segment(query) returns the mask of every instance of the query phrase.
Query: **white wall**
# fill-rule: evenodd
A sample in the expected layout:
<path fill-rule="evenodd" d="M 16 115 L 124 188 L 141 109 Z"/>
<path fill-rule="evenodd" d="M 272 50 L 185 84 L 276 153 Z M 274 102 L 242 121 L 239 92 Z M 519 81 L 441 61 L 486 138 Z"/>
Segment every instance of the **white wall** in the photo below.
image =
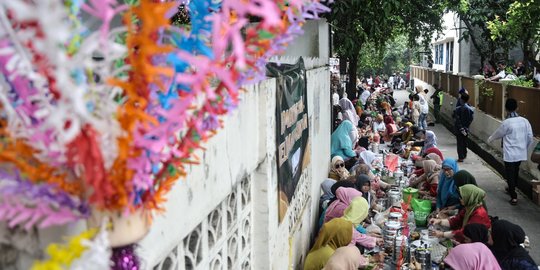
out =
<path fill-rule="evenodd" d="M 436 52 L 434 51 L 435 45 L 444 44 L 443 55 L 443 64 L 433 64 L 433 69 L 446 71 L 446 64 L 449 60 L 446 54 L 446 43 L 451 42 L 454 44 L 453 55 L 453 70 L 448 72 L 456 73 L 461 72 L 460 70 L 460 43 L 458 42 L 460 35 L 459 26 L 459 18 L 457 14 L 453 12 L 448 12 L 443 15 L 443 29 L 442 33 L 435 33 L 432 40 L 431 44 L 432 56 L 435 63 Z"/>
<path fill-rule="evenodd" d="M 307 57 L 315 57 L 323 59 L 329 59 L 329 26 L 325 19 L 321 19 L 319 20 L 308 20 L 301 29 L 305 30 L 303 35 L 296 38 L 287 48 L 284 54 L 286 56 L 292 56 L 296 57 L 300 56 Z"/>
<path fill-rule="evenodd" d="M 320 184 L 328 172 L 330 131 L 329 69 L 324 67 L 307 71 L 308 93 L 308 111 L 311 148 L 309 150 L 311 163 L 305 171 L 287 215 L 282 224 L 278 224 L 278 207 L 275 130 L 275 79 L 269 79 L 255 85 L 248 86 L 238 109 L 226 118 L 224 128 L 206 144 L 207 151 L 200 154 L 201 164 L 190 167 L 187 179 L 177 183 L 169 195 L 165 215 L 156 218 L 150 232 L 140 245 L 139 253 L 150 268 L 166 258 L 175 247 L 185 248 L 186 237 L 227 197 L 238 181 L 246 178 L 250 179 L 252 204 L 251 213 L 251 265 L 256 269 L 286 269 L 298 265 L 309 248 L 312 228 L 315 223 L 320 191 Z M 182 262 L 182 256 L 179 252 L 172 257 Z M 179 263 L 178 269 L 184 269 Z"/>

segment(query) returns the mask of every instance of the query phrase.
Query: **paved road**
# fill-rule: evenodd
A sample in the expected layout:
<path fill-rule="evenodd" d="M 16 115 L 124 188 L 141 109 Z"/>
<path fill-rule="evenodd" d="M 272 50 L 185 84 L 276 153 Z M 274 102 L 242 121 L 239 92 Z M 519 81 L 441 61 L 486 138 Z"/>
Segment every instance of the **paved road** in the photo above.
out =
<path fill-rule="evenodd" d="M 510 197 L 505 193 L 506 183 L 498 173 L 469 149 L 469 153 L 464 163 L 459 163 L 460 169 L 465 169 L 474 175 L 480 187 L 486 191 L 487 195 L 486 202 L 489 214 L 512 222 L 520 225 L 525 231 L 529 237 L 531 245 L 529 253 L 537 263 L 540 263 L 540 206 L 533 204 L 524 194 L 519 194 L 518 198 L 519 202 L 517 206 L 513 206 L 508 203 Z M 452 133 L 446 129 L 443 125 L 437 125 L 434 127 L 429 127 L 436 133 L 438 146 L 445 157 L 452 157 L 457 159 L 456 144 L 456 140 Z M 402 90 L 393 92 L 396 103 L 402 105 L 404 101 L 408 99 L 409 92 Z"/>

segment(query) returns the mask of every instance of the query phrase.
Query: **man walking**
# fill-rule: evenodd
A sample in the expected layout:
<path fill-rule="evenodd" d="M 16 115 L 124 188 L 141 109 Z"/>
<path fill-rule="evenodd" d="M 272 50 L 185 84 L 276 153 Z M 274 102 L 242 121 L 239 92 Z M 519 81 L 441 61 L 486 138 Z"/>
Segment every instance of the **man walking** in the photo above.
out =
<path fill-rule="evenodd" d="M 505 174 L 508 185 L 507 190 L 511 197 L 510 204 L 515 205 L 517 204 L 517 194 L 515 190 L 517 183 L 519 172 L 521 162 L 527 160 L 528 148 L 533 142 L 533 135 L 531 125 L 527 119 L 519 116 L 516 111 L 518 107 L 518 102 L 514 99 L 511 98 L 506 101 L 505 105 L 508 115 L 501 125 L 488 139 L 488 143 L 494 140 L 502 138 L 503 142 L 503 158 L 505 165 Z"/>
<path fill-rule="evenodd" d="M 469 127 L 473 120 L 474 112 L 471 106 L 468 104 L 469 96 L 466 92 L 460 95 L 461 105 L 456 108 L 453 113 L 453 117 L 455 122 L 455 129 L 457 142 L 458 162 L 463 162 L 467 155 L 467 138 L 469 134 Z"/>
<path fill-rule="evenodd" d="M 434 84 L 435 92 L 431 95 L 431 99 L 433 99 L 434 110 L 435 122 L 438 123 L 439 123 L 440 119 L 440 109 L 442 104 L 443 98 L 443 94 L 442 89 L 437 85 L 439 84 Z"/>

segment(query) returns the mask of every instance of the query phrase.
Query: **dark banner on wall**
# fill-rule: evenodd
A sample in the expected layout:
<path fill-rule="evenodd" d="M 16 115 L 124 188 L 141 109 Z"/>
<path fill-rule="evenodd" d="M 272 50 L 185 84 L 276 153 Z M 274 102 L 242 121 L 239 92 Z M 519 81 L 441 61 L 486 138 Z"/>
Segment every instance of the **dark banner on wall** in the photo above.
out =
<path fill-rule="evenodd" d="M 270 77 L 275 77 L 277 82 L 276 126 L 277 152 L 278 183 L 279 197 L 279 215 L 281 223 L 297 187 L 302 172 L 309 163 L 309 155 L 305 155 L 308 148 L 309 140 L 309 135 L 307 101 L 307 90 L 306 71 L 301 57 L 295 65 L 270 63 L 267 66 L 267 72 Z"/>

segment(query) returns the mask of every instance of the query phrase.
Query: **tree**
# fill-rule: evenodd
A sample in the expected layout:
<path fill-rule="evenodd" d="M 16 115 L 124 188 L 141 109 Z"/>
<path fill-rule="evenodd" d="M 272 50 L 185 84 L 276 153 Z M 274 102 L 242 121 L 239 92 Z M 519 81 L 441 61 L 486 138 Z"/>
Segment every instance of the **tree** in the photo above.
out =
<path fill-rule="evenodd" d="M 434 32 L 442 29 L 442 21 L 441 16 L 446 6 L 446 1 L 442 0 L 425 1 L 421 0 L 404 1 L 398 0 L 340 0 L 331 5 L 332 11 L 327 17 L 334 31 L 333 39 L 337 54 L 347 59 L 349 63 L 347 90 L 349 96 L 356 96 L 356 77 L 360 52 L 364 46 L 372 46 L 374 49 L 368 48 L 370 52 L 383 52 L 386 48 L 386 44 L 397 35 L 402 34 L 406 35 L 409 47 L 417 47 L 417 40 L 423 40 L 424 44 L 428 44 Z"/>
<path fill-rule="evenodd" d="M 460 40 L 470 41 L 473 46 L 476 50 L 480 57 L 480 68 L 484 65 L 485 61 L 489 62 L 494 67 L 496 67 L 496 63 L 499 59 L 498 54 L 503 54 L 505 61 L 511 45 L 506 39 L 502 38 L 496 41 L 491 38 L 491 32 L 488 26 L 488 22 L 496 18 L 505 14 L 511 3 L 511 0 L 450 0 L 449 3 L 450 10 L 456 12 L 465 26 Z"/>
<path fill-rule="evenodd" d="M 540 49 L 540 2 L 533 0 L 526 0 L 524 1 L 516 1 L 511 3 L 506 13 L 487 22 L 487 26 L 491 33 L 491 40 L 495 42 L 502 40 L 508 40 L 513 45 L 519 45 L 523 49 L 524 59 L 527 68 L 533 65 L 540 69 L 540 64 L 536 59 Z"/>

